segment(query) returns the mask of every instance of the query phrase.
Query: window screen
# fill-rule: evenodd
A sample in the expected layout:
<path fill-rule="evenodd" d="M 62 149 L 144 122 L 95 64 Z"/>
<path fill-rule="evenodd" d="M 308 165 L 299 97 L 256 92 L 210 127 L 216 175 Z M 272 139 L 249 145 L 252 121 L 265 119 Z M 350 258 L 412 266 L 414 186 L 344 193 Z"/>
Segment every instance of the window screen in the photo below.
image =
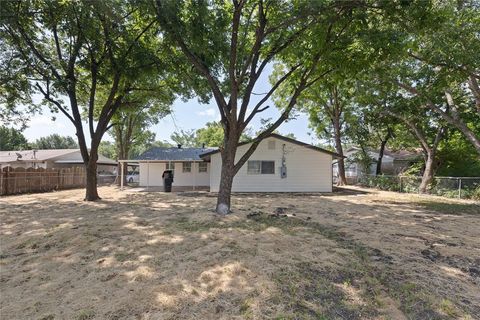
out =
<path fill-rule="evenodd" d="M 247 166 L 247 173 L 250 174 L 260 174 L 261 170 L 261 161 L 248 161 Z"/>
<path fill-rule="evenodd" d="M 273 161 L 263 161 L 251 160 L 247 162 L 247 174 L 274 174 L 275 172 L 275 162 Z"/>
<path fill-rule="evenodd" d="M 199 165 L 198 171 L 199 173 L 206 172 L 207 172 L 207 162 L 200 162 Z"/>
<path fill-rule="evenodd" d="M 191 168 L 192 164 L 191 162 L 183 162 L 183 172 L 185 173 L 189 173 L 191 172 Z"/>
<path fill-rule="evenodd" d="M 274 161 L 262 161 L 261 164 L 261 174 L 273 174 L 275 173 L 274 166 L 275 168 L 275 164 Z"/>

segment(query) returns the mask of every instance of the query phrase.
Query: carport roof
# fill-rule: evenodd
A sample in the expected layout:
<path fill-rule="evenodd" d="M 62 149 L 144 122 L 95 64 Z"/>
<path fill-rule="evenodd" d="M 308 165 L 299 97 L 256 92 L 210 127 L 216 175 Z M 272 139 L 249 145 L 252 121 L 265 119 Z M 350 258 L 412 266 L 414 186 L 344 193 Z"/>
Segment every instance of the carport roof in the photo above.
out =
<path fill-rule="evenodd" d="M 159 161 L 203 161 L 199 154 L 209 152 L 216 149 L 212 148 L 175 148 L 155 147 L 146 151 L 142 154 L 134 159 L 140 161 L 144 160 Z"/>

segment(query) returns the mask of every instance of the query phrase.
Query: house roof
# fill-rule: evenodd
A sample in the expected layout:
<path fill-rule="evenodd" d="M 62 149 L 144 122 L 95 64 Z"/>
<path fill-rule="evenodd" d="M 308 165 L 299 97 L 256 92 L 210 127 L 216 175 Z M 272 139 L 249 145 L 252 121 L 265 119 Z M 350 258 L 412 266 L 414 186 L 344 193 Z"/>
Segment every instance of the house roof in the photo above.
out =
<path fill-rule="evenodd" d="M 278 134 L 273 133 L 269 135 L 265 138 L 272 137 L 304 147 L 320 152 L 325 153 L 331 155 L 335 158 L 341 158 L 342 156 L 336 153 L 316 146 L 299 141 L 288 137 L 283 136 Z M 200 157 L 203 158 L 207 157 L 213 154 L 220 152 L 220 151 L 221 150 L 217 149 L 216 150 L 212 150 L 201 154 Z M 252 143 L 252 141 L 246 141 L 238 144 L 238 146 L 244 145 Z"/>
<path fill-rule="evenodd" d="M 20 161 L 24 161 L 33 162 L 50 160 L 50 159 L 66 155 L 72 153 L 76 152 L 80 149 L 54 149 L 50 150 L 46 149 L 47 150 L 31 150 L 9 151 L 0 151 L 0 162 L 4 163 Z"/>
<path fill-rule="evenodd" d="M 83 163 L 80 153 L 80 149 L 42 149 L 38 150 L 31 150 L 9 151 L 0 151 L 0 163 L 29 162 L 34 162 L 53 161 L 56 163 Z M 97 163 L 100 164 L 105 164 L 116 165 L 117 162 L 104 156 L 100 154 Z"/>
<path fill-rule="evenodd" d="M 210 148 L 184 148 L 172 147 L 168 148 L 164 147 L 153 147 L 134 159 L 135 160 L 145 160 L 168 161 L 202 161 L 200 155 L 203 153 L 208 152 L 216 149 Z"/>
<path fill-rule="evenodd" d="M 392 158 L 397 161 L 409 161 L 418 159 L 422 157 L 422 151 L 421 149 L 409 150 L 400 150 L 394 151 L 388 148 L 385 148 L 384 152 L 384 156 L 387 156 Z M 374 149 L 370 148 L 365 149 L 370 153 L 371 157 L 375 159 L 378 158 L 379 150 Z M 346 150 L 347 154 L 349 152 L 356 151 L 360 151 L 360 149 L 361 148 L 353 146 Z"/>

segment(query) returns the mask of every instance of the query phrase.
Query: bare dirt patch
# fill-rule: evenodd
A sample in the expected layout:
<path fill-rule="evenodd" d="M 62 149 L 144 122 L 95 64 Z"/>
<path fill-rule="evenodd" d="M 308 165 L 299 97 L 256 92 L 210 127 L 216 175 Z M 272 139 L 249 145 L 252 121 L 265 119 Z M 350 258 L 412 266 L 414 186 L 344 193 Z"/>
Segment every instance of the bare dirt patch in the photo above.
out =
<path fill-rule="evenodd" d="M 153 193 L 121 191 L 113 187 L 102 187 L 99 191 L 104 200 L 94 203 L 82 202 L 83 190 L 74 190 L 0 198 L 0 316 L 6 319 L 478 319 L 480 314 L 480 209 L 479 203 L 352 189 L 329 195 L 238 194 L 233 199 L 234 214 L 223 218 L 217 217 L 211 210 L 216 199 L 207 193 Z"/>

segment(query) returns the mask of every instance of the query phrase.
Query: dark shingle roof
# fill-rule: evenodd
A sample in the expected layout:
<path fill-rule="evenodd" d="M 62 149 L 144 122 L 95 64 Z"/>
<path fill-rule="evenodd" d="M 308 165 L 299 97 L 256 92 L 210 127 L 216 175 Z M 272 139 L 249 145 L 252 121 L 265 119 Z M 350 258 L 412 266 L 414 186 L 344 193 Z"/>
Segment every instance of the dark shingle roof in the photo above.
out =
<path fill-rule="evenodd" d="M 215 149 L 209 148 L 183 148 L 174 147 L 170 148 L 160 147 L 155 147 L 146 151 L 139 156 L 134 159 L 137 160 L 153 160 L 176 161 L 199 161 L 203 160 L 199 157 L 200 154 L 214 150 Z"/>
<path fill-rule="evenodd" d="M 343 158 L 339 154 L 319 147 L 315 146 L 287 137 L 274 133 L 272 133 L 267 136 L 264 138 L 272 137 L 285 141 L 305 147 L 313 150 L 332 155 L 335 158 Z M 206 159 L 211 155 L 221 151 L 218 149 L 214 149 L 212 150 L 205 150 L 205 151 L 201 156 L 201 157 Z M 239 146 L 252 143 L 252 141 L 246 141 L 238 144 L 238 146 Z"/>

